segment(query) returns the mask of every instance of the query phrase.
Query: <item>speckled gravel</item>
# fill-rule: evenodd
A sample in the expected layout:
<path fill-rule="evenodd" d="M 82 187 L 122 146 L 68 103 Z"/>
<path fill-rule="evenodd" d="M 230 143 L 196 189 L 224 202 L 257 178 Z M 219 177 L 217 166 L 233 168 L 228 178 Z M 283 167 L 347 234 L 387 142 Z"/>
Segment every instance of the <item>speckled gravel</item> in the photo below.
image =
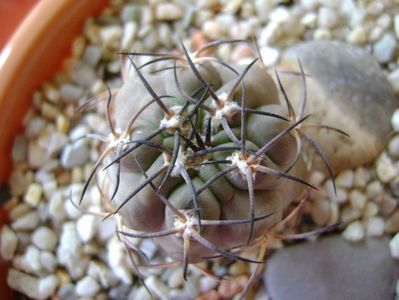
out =
<path fill-rule="evenodd" d="M 117 54 L 118 50 L 161 51 L 173 48 L 180 37 L 188 44 L 198 46 L 212 39 L 245 39 L 257 35 L 261 55 L 267 67 L 273 67 L 278 61 L 282 50 L 303 40 L 324 39 L 338 39 L 363 47 L 373 54 L 381 64 L 396 93 L 399 93 L 398 41 L 399 37 L 399 2 L 395 0 L 367 1 L 341 0 L 312 0 L 290 1 L 277 0 L 229 1 L 222 0 L 174 1 L 151 0 L 146 6 L 133 1 L 113 0 L 99 18 L 87 20 L 83 33 L 72 45 L 73 56 L 65 61 L 65 68 L 33 95 L 33 106 L 24 120 L 26 134 L 16 137 L 12 153 L 15 166 L 10 177 L 9 184 L 12 197 L 6 205 L 10 211 L 11 223 L 2 228 L 0 235 L 0 253 L 5 260 L 12 260 L 13 268 L 9 270 L 8 283 L 12 288 L 31 297 L 44 299 L 54 294 L 60 299 L 71 299 L 92 297 L 96 299 L 150 299 L 148 294 L 135 275 L 124 246 L 115 235 L 116 221 L 111 219 L 101 222 L 101 196 L 96 186 L 91 186 L 81 207 L 76 208 L 84 184 L 98 155 L 98 142 L 83 138 L 87 133 L 107 134 L 103 105 L 91 105 L 84 114 L 77 115 L 77 108 L 94 96 L 106 91 L 102 79 L 114 90 L 123 83 L 119 76 L 121 68 L 128 72 L 127 64 Z M 341 222 L 342 235 L 348 242 L 359 242 L 367 236 L 391 236 L 390 250 L 393 257 L 399 259 L 399 108 L 394 114 L 391 121 L 394 132 L 385 152 L 371 165 L 344 171 L 336 177 L 337 194 L 333 193 L 331 180 L 320 173 L 313 173 L 310 180 L 321 188 L 319 192 L 312 192 L 303 212 L 299 230 L 306 231 Z M 218 275 L 231 275 L 233 280 L 219 283 L 194 270 L 190 271 L 188 282 L 183 282 L 179 268 L 155 269 L 143 269 L 146 285 L 158 299 L 230 299 L 240 292 L 249 276 L 252 268 L 241 262 L 226 263 L 217 261 L 207 266 Z M 218 56 L 244 64 L 252 53 L 247 45 L 228 45 L 218 48 Z M 166 260 L 151 241 L 134 240 L 155 263 Z M 262 287 L 249 293 L 252 298 L 265 300 L 268 291 Z M 141 57 L 139 63 L 145 62 L 146 57 Z"/>

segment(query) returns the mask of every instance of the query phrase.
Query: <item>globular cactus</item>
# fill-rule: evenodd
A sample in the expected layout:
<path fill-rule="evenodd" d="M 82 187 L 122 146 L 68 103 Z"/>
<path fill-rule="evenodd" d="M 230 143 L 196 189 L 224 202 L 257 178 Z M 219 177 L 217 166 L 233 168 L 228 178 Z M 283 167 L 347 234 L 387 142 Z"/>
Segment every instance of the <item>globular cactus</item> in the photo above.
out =
<path fill-rule="evenodd" d="M 271 228 L 282 220 L 284 210 L 294 199 L 298 199 L 311 185 L 306 182 L 308 171 L 302 153 L 302 139 L 307 138 L 312 141 L 300 128 L 306 118 L 303 114 L 306 97 L 306 83 L 303 104 L 297 116 L 285 95 L 278 73 L 276 79 L 283 96 L 281 102 L 278 88 L 258 58 L 245 66 L 230 64 L 203 54 L 224 43 L 237 43 L 246 41 L 216 41 L 190 53 L 181 42 L 181 53 L 164 54 L 124 53 L 131 64 L 132 72 L 114 97 L 110 94 L 107 106 L 107 118 L 111 133 L 104 140 L 104 151 L 98 161 L 85 188 L 101 167 L 106 170 L 106 179 L 103 188 L 114 209 L 110 215 L 120 215 L 125 227 L 118 232 L 123 237 L 153 238 L 170 257 L 183 263 L 185 276 L 189 264 L 195 264 L 207 258 L 220 256 L 257 263 L 261 261 L 240 256 L 237 251 L 255 243 Z M 146 71 L 147 66 L 160 61 L 169 62 L 168 66 L 150 73 Z M 153 56 L 149 62 L 139 67 L 135 62 L 135 58 L 140 55 Z M 306 77 L 299 62 L 300 72 L 289 76 L 302 76 L 305 84 Z"/>

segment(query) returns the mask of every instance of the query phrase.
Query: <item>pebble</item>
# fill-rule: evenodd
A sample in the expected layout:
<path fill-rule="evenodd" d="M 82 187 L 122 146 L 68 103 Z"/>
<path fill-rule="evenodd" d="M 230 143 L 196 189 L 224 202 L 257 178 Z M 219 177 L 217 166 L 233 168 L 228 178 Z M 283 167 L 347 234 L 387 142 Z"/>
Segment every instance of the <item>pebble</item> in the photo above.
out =
<path fill-rule="evenodd" d="M 89 87 L 94 84 L 97 79 L 97 75 L 95 71 L 90 65 L 86 63 L 81 62 L 79 63 L 74 64 L 73 69 L 72 67 L 71 77 L 76 84 L 83 87 Z"/>
<path fill-rule="evenodd" d="M 304 15 L 301 20 L 301 24 L 307 27 L 311 28 L 315 28 L 317 24 L 318 20 L 317 18 L 318 18 L 317 14 L 313 12 L 309 12 Z"/>
<path fill-rule="evenodd" d="M 359 210 L 363 210 L 366 204 L 367 200 L 366 196 L 361 192 L 358 190 L 352 190 L 349 194 L 349 199 L 351 204 L 354 208 Z"/>
<path fill-rule="evenodd" d="M 376 164 L 376 172 L 378 177 L 383 183 L 387 183 L 393 179 L 397 174 L 398 172 L 392 161 L 385 152 L 377 159 Z"/>
<path fill-rule="evenodd" d="M 204 22 L 202 26 L 202 31 L 207 38 L 212 39 L 217 39 L 221 38 L 221 30 L 219 22 L 218 22 L 214 20 L 208 20 Z"/>
<path fill-rule="evenodd" d="M 392 127 L 393 128 L 395 132 L 399 132 L 399 109 L 396 109 L 393 114 L 391 119 L 391 123 Z"/>
<path fill-rule="evenodd" d="M 228 280 L 221 281 L 218 288 L 218 292 L 222 298 L 230 299 L 237 294 L 241 292 L 244 288 L 249 278 L 245 275 L 240 275 L 242 276 L 235 277 Z"/>
<path fill-rule="evenodd" d="M 98 227 L 98 221 L 96 216 L 87 214 L 83 214 L 78 220 L 76 224 L 77 232 L 82 242 L 85 243 L 91 241 L 96 234 Z"/>
<path fill-rule="evenodd" d="M 370 171 L 364 167 L 361 166 L 355 169 L 354 181 L 353 184 L 356 187 L 360 188 L 364 188 L 369 180 L 370 178 Z"/>
<path fill-rule="evenodd" d="M 157 297 L 161 300 L 168 300 L 169 288 L 156 277 L 155 276 L 151 276 L 145 279 L 145 283 L 151 292 Z"/>
<path fill-rule="evenodd" d="M 94 67 L 99 63 L 102 56 L 102 49 L 100 46 L 94 45 L 88 45 L 85 49 L 82 60 Z M 76 99 L 80 98 L 79 96 L 78 98 L 74 98 Z"/>
<path fill-rule="evenodd" d="M 184 280 L 182 274 L 182 270 L 178 269 L 174 269 L 170 274 L 167 281 L 169 287 L 172 288 L 178 288 L 182 286 L 184 282 Z"/>
<path fill-rule="evenodd" d="M 399 233 L 397 233 L 391 240 L 389 244 L 390 252 L 393 258 L 398 259 L 399 259 Z"/>
<path fill-rule="evenodd" d="M 394 234 L 398 232 L 399 232 L 399 210 L 397 210 L 386 220 L 385 225 L 385 232 L 389 234 Z"/>
<path fill-rule="evenodd" d="M 67 136 L 63 133 L 55 131 L 56 132 L 51 133 L 51 134 L 47 142 L 46 148 L 48 156 L 53 156 L 53 157 L 59 154 L 59 153 L 68 142 L 69 140 Z"/>
<path fill-rule="evenodd" d="M 325 131 L 312 132 L 313 136 L 321 147 L 327 157 L 333 170 L 337 172 L 363 165 L 374 160 L 377 155 L 383 150 L 391 132 L 389 121 L 397 104 L 397 100 L 384 73 L 374 58 L 367 51 L 342 42 L 334 41 L 314 41 L 303 43 L 290 48 L 283 53 L 278 68 L 286 70 L 298 70 L 297 56 L 301 61 L 305 72 L 312 75 L 312 80 L 307 80 L 308 92 L 308 107 L 304 112 L 312 114 L 312 124 L 323 124 L 340 127 L 350 135 L 350 142 L 345 143 L 345 137 L 337 138 L 337 133 Z M 303 86 L 299 78 L 284 76 L 284 85 L 286 92 L 294 107 L 299 106 L 300 97 L 292 96 L 302 94 Z M 350 88 L 335 88 L 343 82 L 350 82 Z M 370 120 L 366 123 L 358 122 L 353 120 Z M 314 116 L 315 107 L 318 107 L 318 113 Z M 319 170 L 326 170 L 321 165 Z M 328 74 L 324 71 L 328 69 Z M 356 157 L 352 154 L 356 152 Z"/>
<path fill-rule="evenodd" d="M 21 231 L 27 231 L 35 229 L 38 226 L 39 222 L 39 215 L 37 211 L 33 211 L 31 212 L 26 214 L 12 223 L 11 226 L 14 230 Z"/>
<path fill-rule="evenodd" d="M 349 43 L 355 44 L 357 45 L 361 45 L 367 42 L 367 33 L 363 26 L 359 25 L 357 26 L 351 30 L 346 39 Z"/>
<path fill-rule="evenodd" d="M 365 235 L 364 228 L 360 221 L 356 221 L 351 223 L 345 228 L 345 229 L 342 234 L 345 240 L 349 241 L 350 242 L 359 242 L 363 240 Z"/>
<path fill-rule="evenodd" d="M 60 222 L 66 219 L 67 215 L 65 211 L 64 204 L 64 199 L 61 191 L 57 191 L 50 197 L 49 202 L 48 209 L 49 215 L 52 219 L 52 220 L 56 222 Z"/>
<path fill-rule="evenodd" d="M 155 13 L 156 19 L 160 21 L 172 21 L 177 20 L 182 18 L 183 14 L 183 10 L 177 4 L 171 3 L 160 3 L 156 6 Z"/>
<path fill-rule="evenodd" d="M 108 25 L 110 26 L 101 27 L 100 31 L 99 32 L 101 39 L 102 42 L 105 47 L 111 48 L 111 49 L 119 46 L 119 42 L 121 38 L 122 34 L 122 27 L 119 25 Z"/>
<path fill-rule="evenodd" d="M 329 8 L 325 7 L 321 7 L 318 12 L 318 23 L 319 27 L 324 28 L 330 29 L 336 26 L 338 21 L 338 17 L 335 11 Z"/>
<path fill-rule="evenodd" d="M 41 251 L 40 254 L 39 260 L 42 267 L 49 272 L 53 273 L 56 269 L 58 263 L 56 258 L 52 252 L 45 251 Z"/>
<path fill-rule="evenodd" d="M 397 43 L 394 35 L 390 33 L 386 33 L 374 44 L 373 49 L 373 54 L 379 63 L 386 63 L 390 61 L 393 57 Z"/>
<path fill-rule="evenodd" d="M 149 259 L 152 259 L 155 255 L 158 249 L 158 247 L 152 240 L 148 239 L 144 239 L 141 241 L 140 248 L 146 255 Z"/>
<path fill-rule="evenodd" d="M 58 278 L 54 275 L 50 275 L 41 279 L 28 275 L 15 269 L 10 269 L 8 273 L 7 282 L 9 286 L 13 289 L 22 293 L 32 298 L 37 299 L 44 299 L 48 298 L 53 295 L 56 289 L 58 284 Z"/>
<path fill-rule="evenodd" d="M 375 201 L 376 200 L 372 198 L 377 198 L 381 196 L 383 193 L 383 186 L 380 181 L 375 180 L 368 184 L 366 188 L 366 194 L 371 200 Z"/>
<path fill-rule="evenodd" d="M 266 46 L 265 46 L 260 49 L 260 54 L 262 58 L 262 60 L 264 64 L 267 68 L 274 66 L 277 62 L 279 58 L 280 54 L 279 50 L 275 48 Z"/>
<path fill-rule="evenodd" d="M 3 225 L 1 229 L 0 242 L 0 253 L 1 257 L 5 260 L 11 260 L 14 256 L 18 243 L 18 239 L 16 234 L 15 233 L 9 226 L 5 225 Z"/>
<path fill-rule="evenodd" d="M 76 285 L 76 292 L 79 296 L 86 297 L 91 297 L 95 295 L 100 289 L 100 287 L 98 283 L 90 276 L 85 276 L 85 277 L 78 281 Z"/>
<path fill-rule="evenodd" d="M 201 293 L 204 293 L 211 290 L 217 286 L 218 285 L 218 281 L 210 277 L 206 276 L 199 278 L 200 289 Z"/>
<path fill-rule="evenodd" d="M 391 215 L 396 208 L 397 206 L 397 199 L 394 198 L 389 195 L 385 194 L 382 199 L 382 200 L 379 204 L 380 211 L 383 216 L 387 216 Z"/>
<path fill-rule="evenodd" d="M 131 21 L 124 24 L 122 37 L 121 42 L 121 48 L 124 50 L 130 50 L 133 45 L 135 41 L 136 36 L 138 31 L 138 26 L 136 22 Z"/>
<path fill-rule="evenodd" d="M 389 254 L 389 238 L 383 238 L 376 239 L 370 238 L 361 243 L 355 244 L 347 243 L 338 235 L 319 239 L 314 242 L 307 242 L 284 248 L 274 253 L 268 260 L 268 265 L 264 277 L 264 281 L 270 298 L 275 300 L 292 299 L 302 300 L 313 299 L 323 299 L 327 300 L 340 299 L 355 299 L 372 300 L 376 299 L 385 300 L 393 299 L 398 268 Z M 399 235 L 397 239 L 399 246 Z M 328 269 L 328 276 L 325 275 Z"/>
<path fill-rule="evenodd" d="M 372 202 L 367 202 L 363 211 L 363 216 L 366 218 L 372 217 L 377 215 L 379 211 L 378 205 Z"/>
<path fill-rule="evenodd" d="M 28 272 L 37 273 L 42 269 L 42 266 L 40 262 L 40 250 L 36 247 L 32 245 L 29 245 L 26 249 L 22 259 L 23 260 L 23 264 Z"/>
<path fill-rule="evenodd" d="M 375 237 L 379 237 L 383 235 L 384 231 L 384 219 L 380 217 L 370 217 L 366 222 L 366 232 L 367 236 Z"/>
<path fill-rule="evenodd" d="M 342 172 L 335 178 L 335 182 L 336 186 L 342 187 L 345 188 L 350 188 L 353 186 L 354 180 L 354 172 L 351 170 L 346 170 Z"/>
<path fill-rule="evenodd" d="M 43 250 L 54 251 L 58 241 L 56 233 L 48 227 L 42 226 L 37 229 L 33 232 L 32 239 L 33 244 L 37 246 L 39 249 Z"/>
<path fill-rule="evenodd" d="M 25 136 L 19 135 L 15 137 L 13 144 L 12 151 L 11 155 L 14 162 L 21 162 L 25 160 L 26 160 L 28 151 L 28 140 Z"/>
<path fill-rule="evenodd" d="M 43 166 L 43 165 L 46 160 L 46 150 L 40 146 L 37 140 L 34 140 L 29 142 L 28 149 L 28 163 L 31 168 L 36 169 L 37 169 Z"/>
<path fill-rule="evenodd" d="M 84 92 L 83 88 L 80 86 L 74 84 L 66 83 L 60 87 L 60 95 L 61 99 L 68 102 L 69 101 L 75 101 L 79 99 L 83 96 Z"/>
<path fill-rule="evenodd" d="M 68 169 L 85 164 L 89 159 L 89 149 L 85 140 L 79 140 L 71 144 L 69 144 L 63 149 L 60 160 L 62 166 Z"/>

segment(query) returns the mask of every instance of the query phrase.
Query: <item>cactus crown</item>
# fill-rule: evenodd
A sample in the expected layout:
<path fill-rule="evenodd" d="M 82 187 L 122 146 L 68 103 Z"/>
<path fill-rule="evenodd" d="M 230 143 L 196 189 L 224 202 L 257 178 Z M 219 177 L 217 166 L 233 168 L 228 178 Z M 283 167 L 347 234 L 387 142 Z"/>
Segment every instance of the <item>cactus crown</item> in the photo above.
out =
<path fill-rule="evenodd" d="M 283 218 L 283 211 L 292 200 L 301 196 L 309 188 L 315 188 L 305 180 L 308 172 L 302 154 L 302 139 L 309 141 L 324 160 L 328 169 L 332 173 L 325 158 L 316 143 L 303 131 L 304 111 L 306 100 L 306 76 L 299 61 L 299 72 L 288 75 L 302 77 L 304 85 L 304 100 L 297 116 L 289 101 L 277 72 L 275 74 L 278 86 L 284 99 L 280 101 L 277 87 L 260 60 L 256 58 L 245 66 L 230 64 L 207 54 L 223 43 L 249 43 L 241 40 L 212 42 L 193 52 L 189 52 L 181 42 L 181 53 L 124 53 L 134 70 L 116 95 L 109 90 L 106 113 L 110 133 L 109 137 L 99 137 L 104 143 L 104 150 L 97 162 L 84 188 L 81 201 L 89 184 L 101 166 L 107 171 L 102 186 L 105 194 L 114 206 L 114 210 L 108 216 L 119 214 L 124 224 L 118 231 L 120 237 L 127 245 L 129 237 L 142 238 L 152 238 L 174 259 L 183 263 L 183 274 L 185 279 L 188 267 L 206 259 L 223 256 L 232 259 L 255 263 L 262 263 L 261 259 L 252 259 L 238 255 L 237 251 L 264 241 L 266 233 L 271 231 Z M 146 72 L 146 67 L 163 61 L 166 66 L 152 72 Z M 138 67 L 135 61 L 136 56 L 148 56 L 151 60 Z M 143 255 L 139 248 L 131 246 L 138 253 Z M 133 261 L 137 273 L 139 266 Z"/>

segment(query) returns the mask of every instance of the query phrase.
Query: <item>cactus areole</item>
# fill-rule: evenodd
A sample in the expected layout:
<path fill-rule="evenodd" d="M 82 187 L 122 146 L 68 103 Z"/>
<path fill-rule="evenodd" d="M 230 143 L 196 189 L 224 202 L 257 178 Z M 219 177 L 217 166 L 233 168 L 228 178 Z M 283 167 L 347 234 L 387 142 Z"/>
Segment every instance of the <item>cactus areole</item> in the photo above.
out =
<path fill-rule="evenodd" d="M 286 96 L 279 75 L 275 72 L 277 85 L 258 58 L 245 65 L 229 64 L 205 53 L 224 43 L 236 43 L 245 41 L 220 41 L 211 43 L 193 52 L 189 52 L 182 42 L 180 54 L 124 53 L 132 69 L 122 87 L 113 95 L 110 90 L 107 106 L 107 118 L 111 134 L 103 139 L 104 149 L 89 179 L 97 173 L 105 174 L 101 187 L 113 208 L 110 215 L 119 215 L 124 226 L 118 233 L 125 238 L 152 238 L 175 260 L 183 263 L 185 276 L 188 265 L 197 263 L 209 258 L 223 256 L 228 258 L 258 263 L 260 262 L 241 255 L 237 251 L 255 243 L 266 232 L 282 220 L 283 212 L 289 203 L 299 197 L 311 186 L 306 181 L 308 171 L 301 151 L 302 143 L 301 125 L 305 120 L 302 107 L 297 116 Z M 300 71 L 286 76 L 300 76 L 304 82 L 304 107 L 306 100 L 306 77 L 299 62 Z M 166 67 L 148 73 L 148 66 L 159 61 L 167 62 Z M 137 56 L 149 56 L 151 60 L 142 66 L 136 65 Z"/>

